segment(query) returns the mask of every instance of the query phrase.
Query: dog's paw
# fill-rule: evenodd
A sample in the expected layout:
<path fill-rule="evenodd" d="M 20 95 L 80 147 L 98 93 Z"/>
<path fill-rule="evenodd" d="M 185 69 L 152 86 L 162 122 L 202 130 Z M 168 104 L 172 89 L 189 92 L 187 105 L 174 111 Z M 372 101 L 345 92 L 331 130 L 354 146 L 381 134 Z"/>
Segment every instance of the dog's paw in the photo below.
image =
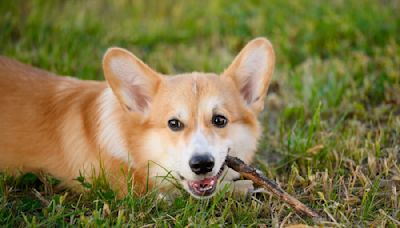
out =
<path fill-rule="evenodd" d="M 239 180 L 235 181 L 225 181 L 221 182 L 221 189 L 223 189 L 227 188 L 228 192 L 232 192 L 234 195 L 239 196 L 246 196 L 250 195 L 254 192 L 254 188 L 253 183 L 251 180 Z"/>
<path fill-rule="evenodd" d="M 254 186 L 252 181 L 250 180 L 238 180 L 233 182 L 233 188 L 234 186 L 233 193 L 236 194 L 237 194 L 245 196 L 250 195 L 254 190 Z"/>

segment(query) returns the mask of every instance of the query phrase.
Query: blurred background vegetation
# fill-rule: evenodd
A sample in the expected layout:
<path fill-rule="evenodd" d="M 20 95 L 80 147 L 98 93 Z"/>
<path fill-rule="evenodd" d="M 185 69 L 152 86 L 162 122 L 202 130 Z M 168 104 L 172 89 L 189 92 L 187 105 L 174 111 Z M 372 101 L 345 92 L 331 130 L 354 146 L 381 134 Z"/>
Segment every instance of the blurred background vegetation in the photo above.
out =
<path fill-rule="evenodd" d="M 359 225 L 400 226 L 399 170 L 400 119 L 400 2 L 396 0 L 343 0 L 321 1 L 317 0 L 283 1 L 274 0 L 224 1 L 220 0 L 198 1 L 151 1 L 147 0 L 125 1 L 75 1 L 16 0 L 0 2 L 0 54 L 64 75 L 73 75 L 82 79 L 102 80 L 101 59 L 107 47 L 119 46 L 130 50 L 159 72 L 169 74 L 196 71 L 222 72 L 247 41 L 262 35 L 271 40 L 277 55 L 276 70 L 267 101 L 267 109 L 262 119 L 265 126 L 265 135 L 260 144 L 256 165 L 277 181 L 287 190 L 318 210 L 326 219 L 325 223 L 334 226 Z M 123 201 L 105 197 L 96 190 L 81 202 L 81 197 L 68 192 L 53 193 L 46 190 L 49 184 L 37 184 L 3 175 L 0 184 L 0 224 L 15 225 L 49 225 L 72 224 L 89 225 L 144 224 L 165 225 L 254 224 L 281 225 L 285 223 L 313 223 L 296 216 L 279 202 L 265 196 L 265 204 L 257 204 L 251 200 L 215 199 L 205 203 L 186 198 L 176 200 L 172 207 L 154 198 L 148 202 L 132 197 Z M 41 200 L 31 190 L 34 186 L 50 204 L 44 207 Z M 104 205 L 109 205 L 112 216 L 104 215 Z M 67 201 L 60 200 L 66 193 L 70 194 Z M 154 209 L 154 204 L 161 205 L 159 209 Z"/>

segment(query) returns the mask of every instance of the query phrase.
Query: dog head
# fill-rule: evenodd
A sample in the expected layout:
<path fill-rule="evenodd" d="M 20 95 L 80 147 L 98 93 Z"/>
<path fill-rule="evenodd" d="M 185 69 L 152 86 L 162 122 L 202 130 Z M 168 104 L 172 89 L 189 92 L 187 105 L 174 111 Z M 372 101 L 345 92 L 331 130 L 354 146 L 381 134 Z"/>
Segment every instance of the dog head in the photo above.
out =
<path fill-rule="evenodd" d="M 194 196 L 199 198 L 212 196 L 221 177 L 226 169 L 224 163 L 227 154 L 239 157 L 248 162 L 252 159 L 261 132 L 257 118 L 258 113 L 263 110 L 264 100 L 273 71 L 275 59 L 273 49 L 269 41 L 263 38 L 258 38 L 248 43 L 231 64 L 221 75 L 206 73 L 192 73 L 173 76 L 164 76 L 154 71 L 135 56 L 124 49 L 116 48 L 109 49 L 104 57 L 103 66 L 106 79 L 112 91 L 125 113 L 121 120 L 127 149 L 135 163 L 139 161 L 154 161 L 159 168 L 152 168 L 150 176 L 161 175 L 167 170 L 171 172 L 182 184 L 187 191 Z"/>

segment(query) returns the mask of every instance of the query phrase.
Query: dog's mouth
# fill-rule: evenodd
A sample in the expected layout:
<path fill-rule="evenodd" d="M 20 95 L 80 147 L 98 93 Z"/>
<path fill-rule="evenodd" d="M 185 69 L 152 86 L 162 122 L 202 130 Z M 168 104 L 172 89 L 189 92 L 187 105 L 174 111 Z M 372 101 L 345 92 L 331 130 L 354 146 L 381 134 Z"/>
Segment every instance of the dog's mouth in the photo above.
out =
<path fill-rule="evenodd" d="M 214 176 L 210 177 L 207 177 L 201 180 L 192 181 L 188 180 L 187 179 L 187 184 L 190 191 L 194 196 L 200 197 L 204 197 L 211 196 L 215 191 L 216 190 L 219 179 L 222 175 L 226 165 L 224 164 L 223 164 L 220 169 L 218 173 Z"/>

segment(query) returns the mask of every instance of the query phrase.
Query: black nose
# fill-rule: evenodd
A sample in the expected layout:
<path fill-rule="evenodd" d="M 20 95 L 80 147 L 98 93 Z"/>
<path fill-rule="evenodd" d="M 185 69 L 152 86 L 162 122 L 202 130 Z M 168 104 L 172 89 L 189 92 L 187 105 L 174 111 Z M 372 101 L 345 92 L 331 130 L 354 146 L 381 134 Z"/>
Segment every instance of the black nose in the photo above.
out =
<path fill-rule="evenodd" d="M 205 173 L 211 172 L 214 166 L 214 157 L 208 154 L 203 154 L 205 155 L 195 155 L 190 159 L 189 164 L 191 169 L 194 173 L 198 175 L 203 174 L 207 174 Z"/>

